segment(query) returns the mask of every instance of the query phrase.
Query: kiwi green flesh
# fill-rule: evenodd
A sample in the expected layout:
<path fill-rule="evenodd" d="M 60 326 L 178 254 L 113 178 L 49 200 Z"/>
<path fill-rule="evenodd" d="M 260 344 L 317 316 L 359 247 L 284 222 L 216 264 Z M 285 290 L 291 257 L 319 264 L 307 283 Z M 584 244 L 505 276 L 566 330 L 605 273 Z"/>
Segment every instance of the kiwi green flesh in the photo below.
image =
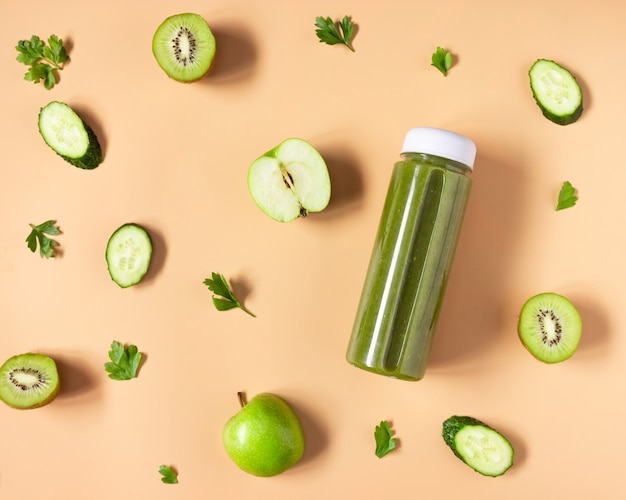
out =
<path fill-rule="evenodd" d="M 158 64 L 169 77 L 175 80 L 183 82 L 192 82 L 200 79 L 207 74 L 213 63 L 216 47 L 215 38 L 205 19 L 195 13 L 184 13 L 168 17 L 157 29 L 152 39 L 152 50 Z"/>
<path fill-rule="evenodd" d="M 36 408 L 48 404 L 57 396 L 60 386 L 58 373 L 55 361 L 47 356 L 35 353 L 27 353 L 10 357 L 0 368 L 0 399 L 9 406 L 20 409 L 27 409 Z"/>
<path fill-rule="evenodd" d="M 518 325 L 518 334 L 523 344 L 534 357 L 546 363 L 558 363 L 571 357 L 578 347 L 582 332 L 582 322 L 580 314 L 574 305 L 566 298 L 556 293 L 546 292 L 534 296 L 527 300 L 521 309 Z"/>

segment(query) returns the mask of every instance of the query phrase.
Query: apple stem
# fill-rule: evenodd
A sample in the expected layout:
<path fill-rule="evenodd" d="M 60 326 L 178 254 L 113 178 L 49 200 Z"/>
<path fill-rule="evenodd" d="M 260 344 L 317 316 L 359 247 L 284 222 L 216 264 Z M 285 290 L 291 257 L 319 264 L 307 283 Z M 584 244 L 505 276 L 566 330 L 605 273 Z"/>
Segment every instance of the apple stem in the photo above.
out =
<path fill-rule="evenodd" d="M 247 404 L 244 392 L 241 391 L 237 393 L 237 394 L 240 405 L 242 408 Z"/>

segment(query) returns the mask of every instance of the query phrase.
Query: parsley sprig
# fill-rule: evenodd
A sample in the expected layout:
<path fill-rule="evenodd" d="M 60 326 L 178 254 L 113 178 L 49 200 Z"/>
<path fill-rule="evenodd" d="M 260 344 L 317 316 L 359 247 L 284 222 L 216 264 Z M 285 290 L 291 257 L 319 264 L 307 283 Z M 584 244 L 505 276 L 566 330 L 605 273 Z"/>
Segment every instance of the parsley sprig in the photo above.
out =
<path fill-rule="evenodd" d="M 56 225 L 56 220 L 50 220 L 38 225 L 29 224 L 31 231 L 26 240 L 29 249 L 33 252 L 35 252 L 39 243 L 40 255 L 41 258 L 54 258 L 55 256 L 54 247 L 58 246 L 57 242 L 49 238 L 46 235 L 52 236 L 61 234 L 60 230 Z"/>
<path fill-rule="evenodd" d="M 230 287 L 226 279 L 223 275 L 213 272 L 212 273 L 212 278 L 208 278 L 204 280 L 204 283 L 214 294 L 212 298 L 213 303 L 217 310 L 224 311 L 235 308 L 239 308 L 251 316 L 256 317 L 253 313 L 246 308 L 235 296 Z"/>
<path fill-rule="evenodd" d="M 320 41 L 329 45 L 342 44 L 348 47 L 351 51 L 355 51 L 351 43 L 353 37 L 355 33 L 355 26 L 350 17 L 344 16 L 342 20 L 335 22 L 329 17 L 316 17 L 315 25 L 317 28 L 315 32 Z"/>
<path fill-rule="evenodd" d="M 576 190 L 573 186 L 569 181 L 565 181 L 562 186 L 559 194 L 558 199 L 556 210 L 558 211 L 564 209 L 569 208 L 575 205 L 579 197 L 576 194 Z"/>
<path fill-rule="evenodd" d="M 432 54 L 431 61 L 432 61 L 431 65 L 438 69 L 444 76 L 447 76 L 447 72 L 450 68 L 452 64 L 452 56 L 450 52 L 441 47 L 437 47 L 435 52 Z"/>
<path fill-rule="evenodd" d="M 396 448 L 397 439 L 392 437 L 392 431 L 388 421 L 381 421 L 380 425 L 376 426 L 375 431 L 375 436 L 376 448 L 375 453 L 378 458 L 382 458 Z"/>
<path fill-rule="evenodd" d="M 159 466 L 159 472 L 161 475 L 161 481 L 166 484 L 175 484 L 179 483 L 177 478 L 178 474 L 171 466 L 164 465 Z"/>
<path fill-rule="evenodd" d="M 129 380 L 136 377 L 138 368 L 142 358 L 142 354 L 135 345 L 125 346 L 119 342 L 113 341 L 111 345 L 111 350 L 108 354 L 111 361 L 104 364 L 109 377 L 114 380 Z"/>
<path fill-rule="evenodd" d="M 18 53 L 16 60 L 30 67 L 23 78 L 27 81 L 31 81 L 34 83 L 38 83 L 43 80 L 45 88 L 49 90 L 59 81 L 56 72 L 63 69 L 63 64 L 70 59 L 61 39 L 56 35 L 52 34 L 47 40 L 47 44 L 36 35 L 31 36 L 30 40 L 19 40 L 16 49 Z"/>

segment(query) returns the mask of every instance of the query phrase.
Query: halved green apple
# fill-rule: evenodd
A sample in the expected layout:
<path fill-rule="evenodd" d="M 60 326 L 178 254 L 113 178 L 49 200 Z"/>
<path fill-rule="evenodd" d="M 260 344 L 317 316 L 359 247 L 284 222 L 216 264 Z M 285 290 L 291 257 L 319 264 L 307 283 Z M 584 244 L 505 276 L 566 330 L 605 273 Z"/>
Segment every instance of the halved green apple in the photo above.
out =
<path fill-rule="evenodd" d="M 306 217 L 309 212 L 319 212 L 326 208 L 330 200 L 331 188 L 330 178 L 325 161 L 318 151 L 307 141 L 297 138 L 289 138 L 253 162 L 248 170 L 248 188 L 255 203 L 267 215 L 273 219 L 282 222 L 288 222 L 300 217 Z"/>

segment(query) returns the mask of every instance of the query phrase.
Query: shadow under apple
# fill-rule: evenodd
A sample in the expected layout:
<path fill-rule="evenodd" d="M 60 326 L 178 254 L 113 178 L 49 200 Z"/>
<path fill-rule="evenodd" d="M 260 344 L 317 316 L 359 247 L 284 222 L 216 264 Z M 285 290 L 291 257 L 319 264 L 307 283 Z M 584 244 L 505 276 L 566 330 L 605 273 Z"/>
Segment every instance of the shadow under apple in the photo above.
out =
<path fill-rule="evenodd" d="M 364 189 L 363 180 L 357 159 L 352 153 L 346 150 L 324 147 L 319 149 L 320 154 L 325 160 L 329 173 L 331 184 L 331 198 L 327 208 L 321 212 L 313 214 L 312 219 L 324 222 L 341 215 L 354 210 L 358 207 L 361 201 Z"/>
<path fill-rule="evenodd" d="M 320 425 L 318 420 L 314 417 L 311 409 L 293 398 L 289 398 L 287 401 L 298 417 L 303 430 L 305 445 L 304 453 L 302 458 L 295 468 L 306 466 L 316 459 L 326 447 L 328 443 L 328 431 Z"/>

